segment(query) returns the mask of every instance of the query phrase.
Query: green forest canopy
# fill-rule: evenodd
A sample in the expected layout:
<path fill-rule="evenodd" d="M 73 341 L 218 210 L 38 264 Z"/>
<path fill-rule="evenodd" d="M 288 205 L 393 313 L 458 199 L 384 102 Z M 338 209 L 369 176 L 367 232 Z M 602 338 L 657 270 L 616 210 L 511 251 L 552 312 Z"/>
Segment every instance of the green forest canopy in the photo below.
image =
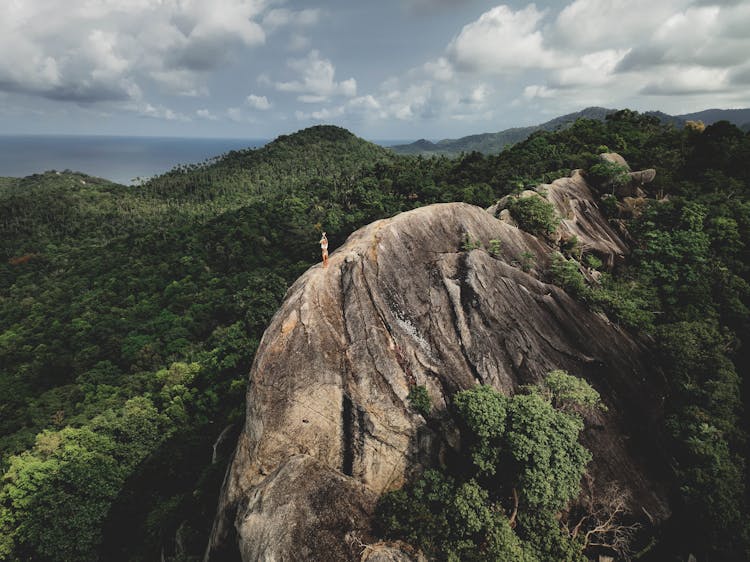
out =
<path fill-rule="evenodd" d="M 320 126 L 282 137 L 260 149 L 231 152 L 200 165 L 181 167 L 131 188 L 72 172 L 0 179 L 0 532 L 0 559 L 18 560 L 154 559 L 162 549 L 174 556 L 174 536 L 179 528 L 183 555 L 201 557 L 228 454 L 225 447 L 212 459 L 212 444 L 225 427 L 242 422 L 246 376 L 261 335 L 289 285 L 318 258 L 315 243 L 323 226 L 334 249 L 354 230 L 374 220 L 433 202 L 463 201 L 488 207 L 499 197 L 595 165 L 602 145 L 623 155 L 634 168 L 656 167 L 652 193 L 669 197 L 628 222 L 636 248 L 627 266 L 605 276 L 600 287 L 581 286 L 574 269 L 561 264 L 549 276 L 592 306 L 606 311 L 613 319 L 653 340 L 671 389 L 664 435 L 668 448 L 676 514 L 661 532 L 653 559 L 744 559 L 748 555 L 747 426 L 741 415 L 748 397 L 748 256 L 750 236 L 750 136 L 724 121 L 701 130 L 670 128 L 654 118 L 624 110 L 601 122 L 582 119 L 564 131 L 538 133 L 498 155 L 464 154 L 455 159 L 395 155 L 336 127 Z M 549 537 L 561 531 L 545 522 Z"/>

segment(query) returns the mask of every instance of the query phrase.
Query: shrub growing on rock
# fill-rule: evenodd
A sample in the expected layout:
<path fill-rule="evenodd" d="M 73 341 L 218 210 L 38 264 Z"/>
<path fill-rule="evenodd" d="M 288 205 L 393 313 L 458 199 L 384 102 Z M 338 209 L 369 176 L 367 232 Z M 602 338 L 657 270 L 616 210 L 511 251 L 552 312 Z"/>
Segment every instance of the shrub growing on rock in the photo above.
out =
<path fill-rule="evenodd" d="M 564 289 L 573 296 L 579 299 L 586 299 L 590 291 L 583 276 L 579 270 L 579 263 L 572 259 L 568 260 L 560 254 L 556 253 L 553 258 L 550 268 L 550 272 L 553 282 Z"/>
<path fill-rule="evenodd" d="M 485 385 L 457 393 L 454 397 L 454 409 L 467 456 L 445 471 L 429 470 L 407 487 L 384 495 L 378 505 L 377 519 L 385 536 L 404 540 L 421 549 L 429 556 L 441 560 L 497 560 L 520 561 L 545 560 L 582 560 L 582 545 L 572 540 L 556 519 L 556 514 L 579 494 L 581 478 L 592 455 L 577 441 L 584 423 L 577 411 L 567 411 L 569 404 L 597 405 L 600 397 L 586 382 L 561 371 L 553 371 L 548 377 L 545 389 L 533 389 L 530 393 L 508 397 Z"/>
<path fill-rule="evenodd" d="M 427 417 L 431 409 L 431 401 L 426 387 L 421 385 L 412 387 L 407 397 L 407 398 L 413 408 L 424 417 Z"/>
<path fill-rule="evenodd" d="M 614 188 L 622 186 L 626 184 L 630 181 L 630 176 L 626 167 L 616 163 L 607 161 L 603 161 L 591 166 L 587 172 L 586 176 L 590 183 L 599 188 Z"/>
<path fill-rule="evenodd" d="M 514 219 L 522 229 L 534 234 L 541 235 L 548 235 L 554 233 L 559 224 L 560 220 L 556 213 L 553 205 L 549 202 L 541 197 L 535 196 L 519 198 L 510 200 L 508 207 Z"/>

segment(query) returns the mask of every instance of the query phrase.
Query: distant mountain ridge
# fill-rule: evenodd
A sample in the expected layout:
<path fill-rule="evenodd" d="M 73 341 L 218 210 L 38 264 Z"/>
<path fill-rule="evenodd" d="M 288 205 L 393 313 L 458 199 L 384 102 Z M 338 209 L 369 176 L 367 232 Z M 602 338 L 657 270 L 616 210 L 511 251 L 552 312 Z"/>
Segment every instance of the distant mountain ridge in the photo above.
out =
<path fill-rule="evenodd" d="M 589 107 L 580 111 L 560 116 L 539 125 L 509 128 L 498 132 L 477 134 L 454 139 L 444 139 L 435 143 L 425 139 L 421 139 L 409 144 L 391 146 L 392 150 L 399 154 L 455 155 L 463 152 L 476 151 L 487 154 L 499 152 L 508 146 L 523 141 L 536 131 L 553 131 L 566 128 L 580 118 L 585 118 L 603 121 L 610 114 L 618 110 L 599 107 Z M 645 114 L 656 116 L 662 121 L 680 127 L 688 120 L 703 121 L 707 126 L 721 120 L 727 120 L 746 131 L 750 130 L 750 108 L 742 109 L 709 109 L 697 112 L 674 116 L 658 111 L 650 111 Z"/>

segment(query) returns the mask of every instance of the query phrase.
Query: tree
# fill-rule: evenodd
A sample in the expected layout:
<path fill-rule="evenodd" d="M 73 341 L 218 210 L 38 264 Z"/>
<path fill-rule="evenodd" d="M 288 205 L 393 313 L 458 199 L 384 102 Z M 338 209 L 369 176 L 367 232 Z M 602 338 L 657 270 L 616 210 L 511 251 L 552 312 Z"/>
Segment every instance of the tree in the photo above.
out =
<path fill-rule="evenodd" d="M 553 370 L 546 375 L 541 385 L 542 391 L 547 394 L 554 407 L 568 413 L 589 412 L 597 409 L 605 411 L 608 409 L 603 405 L 599 393 L 595 390 L 583 379 L 570 375 L 565 370 Z"/>
<path fill-rule="evenodd" d="M 35 559 L 69 561 L 88 561 L 96 558 L 96 550 L 100 541 L 100 528 L 112 501 L 118 493 L 125 471 L 111 455 L 116 445 L 111 439 L 88 430 L 67 428 L 59 432 L 46 432 L 39 435 L 34 450 L 12 458 L 9 468 L 3 476 L 3 486 L 0 492 L 0 558 L 11 560 Z"/>
<path fill-rule="evenodd" d="M 546 235 L 554 233 L 559 224 L 560 220 L 556 213 L 553 205 L 545 199 L 540 196 L 534 195 L 535 196 L 512 198 L 507 206 L 513 217 L 522 229 L 534 234 Z"/>
<path fill-rule="evenodd" d="M 591 454 L 577 441 L 584 422 L 579 416 L 552 407 L 553 398 L 562 405 L 599 404 L 599 395 L 583 381 L 556 370 L 550 375 L 547 390 L 506 397 L 487 385 L 456 393 L 453 402 L 467 458 L 446 472 L 429 470 L 408 487 L 384 495 L 378 506 L 378 520 L 386 536 L 404 539 L 441 560 L 522 560 L 575 559 L 581 557 L 581 547 L 572 542 L 555 518 L 556 513 L 578 495 L 580 482 Z M 513 504 L 506 502 L 512 496 Z"/>
<path fill-rule="evenodd" d="M 101 541 L 101 527 L 126 478 L 166 435 L 160 424 L 162 419 L 150 401 L 143 396 L 127 401 L 121 410 L 97 417 L 91 427 L 75 428 L 68 427 L 57 432 L 45 431 L 38 435 L 33 449 L 11 458 L 8 469 L 3 476 L 0 491 L 0 553 L 3 559 L 18 560 L 35 559 L 69 561 L 86 561 L 96 559 L 96 553 Z"/>

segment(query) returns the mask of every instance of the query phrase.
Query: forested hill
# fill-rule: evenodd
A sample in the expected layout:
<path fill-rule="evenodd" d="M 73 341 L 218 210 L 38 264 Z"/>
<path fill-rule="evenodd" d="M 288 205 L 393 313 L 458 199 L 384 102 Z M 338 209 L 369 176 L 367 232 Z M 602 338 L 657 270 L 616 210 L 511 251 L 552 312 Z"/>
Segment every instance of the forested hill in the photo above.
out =
<path fill-rule="evenodd" d="M 281 138 L 261 149 L 233 152 L 198 166 L 181 167 L 141 185 L 126 187 L 76 173 L 47 173 L 20 179 L 0 179 L 0 534 L 0 560 L 106 560 L 199 559 L 205 547 L 228 454 L 242 419 L 247 374 L 260 338 L 290 284 L 318 258 L 320 229 L 327 230 L 332 250 L 363 224 L 429 203 L 462 201 L 486 207 L 501 197 L 583 168 L 611 194 L 623 171 L 601 163 L 598 152 L 619 151 L 635 169 L 657 168 L 647 197 L 616 196 L 602 201 L 615 224 L 626 225 L 633 239 L 633 254 L 622 268 L 601 274 L 600 286 L 583 291 L 575 264 L 560 270 L 559 284 L 652 345 L 669 387 L 664 435 L 664 454 L 669 456 L 675 517 L 653 538 L 652 559 L 741 559 L 745 554 L 747 429 L 740 415 L 747 396 L 748 265 L 750 261 L 750 135 L 723 121 L 701 130 L 669 127 L 655 118 L 623 110 L 602 121 L 581 119 L 562 131 L 537 133 L 496 156 L 468 153 L 457 159 L 398 156 L 335 127 L 317 127 Z M 593 259 L 586 267 L 605 269 Z"/>
<path fill-rule="evenodd" d="M 180 166 L 139 186 L 126 187 L 79 173 L 48 172 L 27 177 L 0 179 L 0 256 L 7 259 L 18 253 L 36 253 L 52 239 L 57 244 L 100 244 L 117 237 L 142 231 L 167 230 L 180 223 L 203 220 L 255 200 L 275 198 L 282 192 L 289 195 L 315 178 L 327 178 L 337 183 L 355 175 L 364 166 L 393 160 L 394 156 L 387 150 L 358 138 L 346 130 L 331 126 L 319 126 L 278 138 L 262 148 L 231 152 L 200 164 Z"/>
<path fill-rule="evenodd" d="M 318 238 L 325 227 L 333 248 L 362 224 L 446 197 L 488 203 L 495 196 L 489 186 L 462 176 L 462 168 L 446 160 L 402 159 L 337 127 L 317 127 L 278 139 L 261 149 L 233 152 L 199 166 L 181 167 L 137 187 L 125 187 L 77 173 L 50 173 L 0 180 L 0 463 L 7 477 L 0 493 L 0 558 L 78 560 L 152 557 L 165 544 L 172 550 L 178 526 L 183 531 L 179 542 L 194 553 L 203 550 L 228 452 L 219 448 L 212 464 L 212 446 L 225 428 L 241 419 L 246 377 L 257 343 L 289 284 L 319 257 Z M 66 515 L 75 505 L 81 510 L 74 519 Z"/>
<path fill-rule="evenodd" d="M 568 127 L 578 119 L 584 118 L 604 121 L 607 116 L 618 110 L 598 107 L 589 107 L 580 111 L 564 115 L 534 126 L 512 128 L 493 133 L 476 134 L 456 139 L 444 139 L 434 143 L 428 140 L 422 139 L 409 144 L 392 146 L 391 149 L 400 154 L 440 154 L 450 156 L 455 156 L 463 152 L 477 151 L 486 154 L 497 153 L 514 143 L 521 142 L 537 131 L 556 131 Z M 645 114 L 657 117 L 663 124 L 672 124 L 680 129 L 688 120 L 701 121 L 707 126 L 723 119 L 747 130 L 746 126 L 750 125 L 750 108 L 725 110 L 719 109 L 710 109 L 692 113 L 673 116 L 659 111 L 652 111 Z"/>
<path fill-rule="evenodd" d="M 493 133 L 486 133 L 471 135 L 455 139 L 444 139 L 435 143 L 422 139 L 409 144 L 391 146 L 392 150 L 399 154 L 432 154 L 457 155 L 462 152 L 469 152 L 476 151 L 487 154 L 498 153 L 507 146 L 524 140 L 536 131 L 553 131 L 564 128 L 581 118 L 601 120 L 617 110 L 598 107 L 591 107 L 558 117 L 538 125 L 523 127 L 516 127 Z"/>
<path fill-rule="evenodd" d="M 393 154 L 386 149 L 358 138 L 347 130 L 333 126 L 315 126 L 290 135 L 281 136 L 261 148 L 230 152 L 211 161 L 201 164 L 177 167 L 171 171 L 144 184 L 142 191 L 144 195 L 159 196 L 168 200 L 197 201 L 203 203 L 217 200 L 237 202 L 258 195 L 275 196 L 279 190 L 290 191 L 314 178 L 326 178 L 339 179 L 354 175 L 365 165 L 372 165 L 378 162 L 393 160 Z"/>

